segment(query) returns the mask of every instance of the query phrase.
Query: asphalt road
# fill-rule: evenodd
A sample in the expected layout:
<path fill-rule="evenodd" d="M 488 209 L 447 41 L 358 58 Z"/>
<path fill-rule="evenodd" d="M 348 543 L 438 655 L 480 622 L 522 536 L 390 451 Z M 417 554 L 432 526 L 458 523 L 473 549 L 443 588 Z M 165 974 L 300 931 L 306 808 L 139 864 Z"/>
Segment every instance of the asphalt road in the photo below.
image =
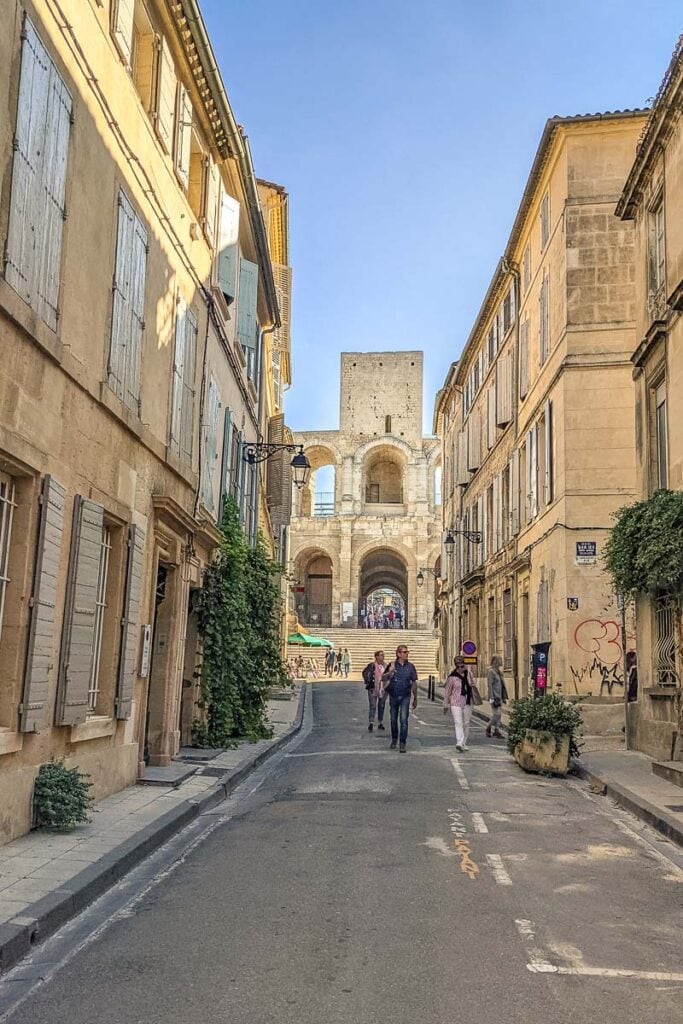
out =
<path fill-rule="evenodd" d="M 312 729 L 206 820 L 208 835 L 195 834 L 193 848 L 178 862 L 179 845 L 154 859 L 71 926 L 39 948 L 34 958 L 0 982 L 0 1021 L 15 1024 L 271 1024 L 451 1024 L 526 1024 L 530 1021 L 679 1024 L 683 1019 L 683 859 L 676 849 L 580 783 L 527 776 L 512 763 L 500 741 L 487 741 L 481 726 L 474 726 L 470 750 L 457 756 L 448 720 L 423 698 L 411 725 L 407 755 L 389 750 L 389 733 L 366 733 L 366 696 L 362 684 L 322 683 L 314 686 Z M 12 992 L 25 1000 L 12 1010 Z"/>

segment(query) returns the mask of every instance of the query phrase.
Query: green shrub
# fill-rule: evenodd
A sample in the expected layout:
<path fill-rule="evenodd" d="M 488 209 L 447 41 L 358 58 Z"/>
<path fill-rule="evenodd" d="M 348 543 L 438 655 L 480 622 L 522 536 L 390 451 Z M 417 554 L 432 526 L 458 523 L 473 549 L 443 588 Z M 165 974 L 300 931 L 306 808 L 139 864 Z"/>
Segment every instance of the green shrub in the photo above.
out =
<path fill-rule="evenodd" d="M 552 693 L 538 699 L 530 698 L 519 699 L 512 702 L 508 729 L 508 750 L 513 753 L 518 744 L 522 741 L 527 730 L 535 730 L 554 737 L 558 748 L 563 738 L 568 735 L 570 739 L 570 757 L 579 757 L 577 737 L 582 724 L 581 714 L 577 707 L 567 702 L 559 695 Z"/>
<path fill-rule="evenodd" d="M 683 591 L 683 491 L 658 490 L 648 499 L 622 508 L 615 513 L 616 521 L 605 544 L 604 560 L 615 589 L 627 597 L 639 592 L 653 594 L 659 591 L 675 593 Z"/>
<path fill-rule="evenodd" d="M 68 769 L 62 760 L 53 760 L 40 766 L 35 782 L 33 801 L 35 827 L 47 827 L 62 831 L 70 831 L 78 825 L 90 821 L 89 811 L 93 803 L 90 791 L 92 785 L 88 780 L 89 776 L 83 773 L 76 767 Z"/>

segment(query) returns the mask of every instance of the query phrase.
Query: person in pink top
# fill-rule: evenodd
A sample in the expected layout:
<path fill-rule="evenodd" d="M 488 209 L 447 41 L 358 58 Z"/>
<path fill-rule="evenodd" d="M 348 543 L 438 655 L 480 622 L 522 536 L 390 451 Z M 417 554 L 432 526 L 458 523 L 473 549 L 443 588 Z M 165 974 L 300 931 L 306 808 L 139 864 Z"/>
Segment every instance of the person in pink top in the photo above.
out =
<path fill-rule="evenodd" d="M 471 680 L 463 657 L 459 654 L 455 659 L 453 670 L 446 680 L 443 707 L 443 711 L 446 715 L 450 707 L 454 723 L 456 739 L 456 749 L 460 751 L 467 750 L 467 742 L 472 711 L 473 695 Z"/>
<path fill-rule="evenodd" d="M 369 708 L 369 718 L 368 731 L 372 732 L 374 727 L 375 713 L 378 720 L 378 730 L 384 731 L 383 719 L 386 700 L 386 696 L 382 677 L 386 670 L 385 656 L 383 650 L 377 650 L 374 656 L 374 661 L 367 665 L 362 674 L 368 696 Z"/>

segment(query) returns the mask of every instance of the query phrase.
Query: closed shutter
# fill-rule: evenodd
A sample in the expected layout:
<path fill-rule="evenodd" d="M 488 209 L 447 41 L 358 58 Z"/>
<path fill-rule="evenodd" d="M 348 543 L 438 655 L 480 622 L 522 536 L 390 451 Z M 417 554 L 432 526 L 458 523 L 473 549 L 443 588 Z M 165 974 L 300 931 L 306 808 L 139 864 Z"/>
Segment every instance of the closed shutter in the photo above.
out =
<path fill-rule="evenodd" d="M 482 564 L 486 559 L 488 554 L 487 545 L 487 504 L 485 495 L 481 495 L 477 502 L 477 509 L 478 513 L 477 517 L 478 527 L 482 539 L 480 545 L 478 545 L 478 564 Z"/>
<path fill-rule="evenodd" d="M 158 137 L 167 153 L 172 153 L 175 106 L 177 87 L 177 81 L 172 56 L 166 38 L 162 37 L 159 44 L 159 66 L 157 87 L 155 124 Z"/>
<path fill-rule="evenodd" d="M 214 479 L 217 454 L 217 432 L 220 403 L 218 387 L 212 376 L 209 382 L 208 403 L 204 440 L 204 459 L 202 469 L 203 482 L 202 489 L 202 497 L 206 510 L 213 513 L 216 509 Z"/>
<path fill-rule="evenodd" d="M 511 513 L 511 530 L 512 536 L 516 536 L 520 530 L 520 490 L 519 467 L 519 451 L 515 450 L 512 454 L 510 465 L 510 472 L 509 476 L 510 484 L 510 493 L 509 502 Z"/>
<path fill-rule="evenodd" d="M 257 315 L 258 265 L 249 261 L 241 259 L 239 269 L 239 288 L 237 318 L 237 336 L 244 350 L 247 361 L 248 376 L 251 380 L 255 379 L 256 367 Z"/>
<path fill-rule="evenodd" d="M 239 229 L 240 203 L 222 189 L 221 198 L 220 220 L 218 248 L 218 285 L 228 304 L 232 303 L 237 296 L 239 260 Z"/>
<path fill-rule="evenodd" d="M 180 457 L 182 426 L 182 414 L 183 384 L 185 368 L 185 350 L 187 307 L 185 300 L 178 295 L 177 304 L 173 377 L 173 385 L 171 419 L 171 450 Z"/>
<path fill-rule="evenodd" d="M 93 651 L 97 590 L 103 529 L 103 508 L 77 495 L 75 501 L 70 560 L 61 654 L 57 725 L 73 725 L 86 720 L 88 707 L 88 694 Z"/>
<path fill-rule="evenodd" d="M 194 430 L 196 354 L 197 350 L 198 326 L 197 318 L 192 308 L 187 308 L 185 318 L 184 362 L 182 384 L 181 423 L 181 434 L 180 457 L 190 465 L 192 461 Z"/>
<path fill-rule="evenodd" d="M 56 480 L 47 475 L 43 482 L 38 530 L 37 550 L 31 604 L 31 615 L 29 627 L 28 651 L 22 703 L 20 727 L 22 732 L 37 732 L 45 725 L 45 706 L 48 699 L 55 661 L 55 643 L 56 603 L 64 522 L 65 490 Z"/>
<path fill-rule="evenodd" d="M 121 628 L 121 642 L 115 706 L 117 719 L 128 719 L 131 714 L 135 680 L 137 675 L 137 662 L 139 627 L 139 618 L 144 567 L 145 530 L 137 525 L 130 525 L 128 532 L 128 544 L 125 587 Z"/>
<path fill-rule="evenodd" d="M 174 156 L 176 172 L 185 189 L 189 187 L 189 174 L 191 151 L 191 143 L 193 116 L 193 112 L 189 94 L 183 85 L 179 83 L 177 91 L 176 108 L 176 135 Z"/>
<path fill-rule="evenodd" d="M 490 449 L 494 447 L 496 440 L 497 427 L 496 420 L 496 393 L 495 384 L 488 387 L 487 396 L 487 447 Z"/>
<path fill-rule="evenodd" d="M 468 451 L 467 468 L 471 471 L 476 471 L 479 467 L 481 463 L 481 432 L 480 427 L 481 425 L 479 409 L 472 411 L 469 416 L 467 428 L 468 432 Z"/>
<path fill-rule="evenodd" d="M 140 370 L 144 325 L 144 304 L 147 249 L 147 234 L 128 199 L 123 192 L 119 192 L 116 261 L 113 286 L 112 328 L 109 363 L 109 385 L 123 402 L 135 413 L 139 415 L 139 390 Z"/>
<path fill-rule="evenodd" d="M 507 354 L 499 359 L 496 370 L 496 421 L 498 426 L 505 426 L 512 418 L 512 353 L 510 350 Z"/>
<path fill-rule="evenodd" d="M 531 492 L 532 488 L 532 449 L 531 432 L 528 431 L 525 442 L 525 522 L 529 523 L 532 518 L 532 496 Z"/>
<path fill-rule="evenodd" d="M 233 414 L 231 408 L 226 408 L 224 412 L 224 422 L 222 452 L 221 462 L 220 487 L 220 499 L 219 522 L 223 519 L 226 498 L 230 492 L 230 479 L 232 452 L 232 434 Z"/>
<path fill-rule="evenodd" d="M 553 439 L 552 404 L 548 399 L 545 404 L 544 420 L 545 422 L 545 444 L 544 461 L 545 469 L 544 492 L 544 501 L 546 505 L 550 504 L 554 498 L 554 478 Z"/>
<path fill-rule="evenodd" d="M 25 17 L 24 26 L 9 218 L 5 258 L 5 279 L 52 329 L 56 329 L 58 317 L 59 277 L 63 223 L 65 218 L 65 186 L 72 104 L 70 95 L 29 19 Z"/>
<path fill-rule="evenodd" d="M 529 435 L 530 445 L 530 512 L 531 518 L 535 518 L 538 514 L 538 473 L 539 469 L 538 464 L 538 426 L 534 425 Z"/>
<path fill-rule="evenodd" d="M 529 322 L 527 318 L 520 326 L 520 349 L 519 358 L 520 362 L 519 373 L 519 388 L 520 398 L 524 398 L 527 395 L 529 386 Z"/>
<path fill-rule="evenodd" d="M 116 45 L 126 65 L 130 66 L 131 62 L 134 19 L 134 0 L 113 0 L 111 20 L 111 30 Z"/>
<path fill-rule="evenodd" d="M 273 273 L 280 316 L 281 326 L 274 331 L 272 337 L 273 350 L 277 352 L 289 352 L 291 347 L 290 329 L 291 313 L 292 269 L 286 265 L 273 264 Z"/>
<path fill-rule="evenodd" d="M 205 203 L 202 221 L 204 232 L 209 244 L 213 246 L 216 239 L 216 227 L 220 180 L 218 169 L 212 159 L 208 155 L 205 159 Z"/>
<path fill-rule="evenodd" d="M 281 525 L 286 525 L 289 521 L 291 513 L 291 454 L 281 449 L 266 464 L 266 498 L 272 523 L 275 530 Z M 270 419 L 268 427 L 268 442 L 272 444 L 281 444 L 285 442 L 284 414 L 278 414 Z"/>
<path fill-rule="evenodd" d="M 493 478 L 493 527 L 492 531 L 493 549 L 494 554 L 500 549 L 501 543 L 501 477 L 498 475 Z"/>

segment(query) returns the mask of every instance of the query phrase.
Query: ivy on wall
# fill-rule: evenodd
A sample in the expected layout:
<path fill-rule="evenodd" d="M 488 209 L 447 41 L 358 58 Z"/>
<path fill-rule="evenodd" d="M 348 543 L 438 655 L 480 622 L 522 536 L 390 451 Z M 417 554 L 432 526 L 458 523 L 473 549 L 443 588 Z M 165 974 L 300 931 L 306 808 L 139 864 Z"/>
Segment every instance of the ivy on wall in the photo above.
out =
<path fill-rule="evenodd" d="M 197 605 L 198 627 L 203 646 L 203 657 L 200 672 L 200 717 L 194 722 L 193 735 L 195 745 L 209 747 L 228 747 L 238 738 L 246 737 L 254 741 L 271 735 L 272 731 L 266 720 L 267 690 L 272 686 L 281 686 L 289 681 L 280 654 L 280 599 L 279 576 L 282 568 L 270 559 L 261 538 L 253 550 L 249 547 L 241 527 L 238 507 L 233 498 L 227 498 L 221 525 L 222 540 L 216 560 L 206 569 Z"/>
<path fill-rule="evenodd" d="M 605 546 L 605 564 L 616 590 L 626 596 L 644 593 L 653 594 L 661 590 L 674 594 L 683 592 L 683 491 L 659 490 L 647 499 L 622 508 L 615 515 L 616 521 Z"/>

